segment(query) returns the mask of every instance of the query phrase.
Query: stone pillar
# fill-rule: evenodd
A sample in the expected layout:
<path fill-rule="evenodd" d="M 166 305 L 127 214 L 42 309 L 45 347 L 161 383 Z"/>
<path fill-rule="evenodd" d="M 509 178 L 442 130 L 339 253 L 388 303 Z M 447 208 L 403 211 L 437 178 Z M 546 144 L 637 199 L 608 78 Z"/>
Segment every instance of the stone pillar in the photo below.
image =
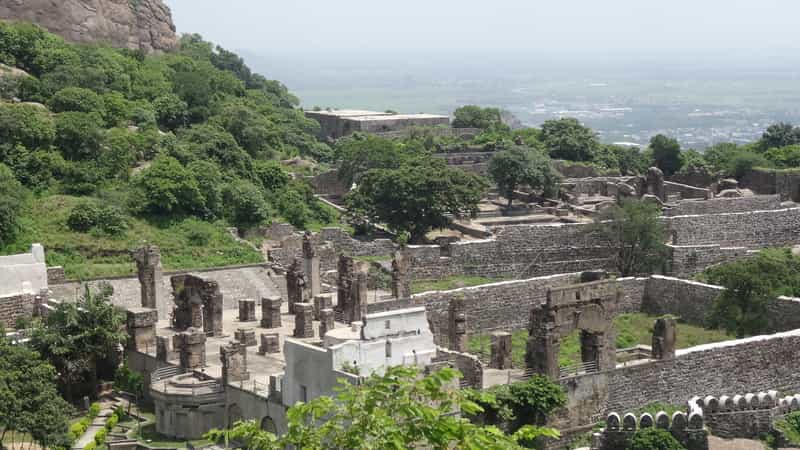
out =
<path fill-rule="evenodd" d="M 216 281 L 205 280 L 203 287 L 203 323 L 204 331 L 218 337 L 223 335 L 223 296 Z"/>
<path fill-rule="evenodd" d="M 337 289 L 337 303 L 334 309 L 342 315 L 346 322 L 350 309 L 351 292 L 354 282 L 354 260 L 350 257 L 344 255 L 340 255 L 337 267 L 338 272 Z"/>
<path fill-rule="evenodd" d="M 324 337 L 328 331 L 335 328 L 335 313 L 333 309 L 324 309 L 320 311 L 320 317 L 319 334 L 320 338 Z"/>
<path fill-rule="evenodd" d="M 266 328 L 281 328 L 281 306 L 282 302 L 281 297 L 275 296 L 273 297 L 262 298 L 262 312 L 261 327 Z"/>
<path fill-rule="evenodd" d="M 169 337 L 165 336 L 156 336 L 156 359 L 159 361 L 166 362 L 174 360 L 177 356 L 173 350 L 171 349 Z"/>
<path fill-rule="evenodd" d="M 220 347 L 220 360 L 222 364 L 222 385 L 226 387 L 228 383 L 232 382 L 249 380 L 249 373 L 247 367 L 247 357 L 246 346 L 236 341 L 232 341 L 227 345 Z"/>
<path fill-rule="evenodd" d="M 160 250 L 157 246 L 147 245 L 138 249 L 133 252 L 133 258 L 137 266 L 137 272 L 141 287 L 141 306 L 145 308 L 149 308 L 158 310 L 166 307 L 161 286 L 162 280 L 162 268 L 160 260 Z"/>
<path fill-rule="evenodd" d="M 455 298 L 450 302 L 449 311 L 449 333 L 450 349 L 459 352 L 466 352 L 467 344 L 466 313 L 464 308 L 463 299 Z"/>
<path fill-rule="evenodd" d="M 311 239 L 311 232 L 307 232 L 304 234 L 302 247 L 303 255 L 303 269 L 306 276 L 307 286 L 305 287 L 309 290 L 309 294 L 307 298 L 313 298 L 321 293 L 320 257 L 315 252 Z"/>
<path fill-rule="evenodd" d="M 314 320 L 321 320 L 321 311 L 323 310 L 332 308 L 333 302 L 332 294 L 322 294 L 314 297 Z"/>
<path fill-rule="evenodd" d="M 677 326 L 675 318 L 660 318 L 655 321 L 652 339 L 652 345 L 651 350 L 652 354 L 652 358 L 657 360 L 674 358 L 676 347 L 676 330 Z"/>
<path fill-rule="evenodd" d="M 512 337 L 511 333 L 503 332 L 494 332 L 491 336 L 491 354 L 490 367 L 496 369 L 503 370 L 511 368 L 512 362 L 511 356 L 512 354 Z"/>
<path fill-rule="evenodd" d="M 314 337 L 313 324 L 313 306 L 308 303 L 297 303 L 295 306 L 295 322 L 294 337 L 299 338 L 307 338 Z"/>
<path fill-rule="evenodd" d="M 175 305 L 173 317 L 173 327 L 177 330 L 182 331 L 189 328 L 202 328 L 205 333 L 215 336 L 223 336 L 223 296 L 216 281 L 202 278 L 196 275 L 188 274 L 172 276 L 170 280 L 173 288 L 173 298 Z"/>
<path fill-rule="evenodd" d="M 364 271 L 360 270 L 356 273 L 355 280 L 355 284 L 351 290 L 351 295 L 349 305 L 350 307 L 348 323 L 359 321 L 362 321 L 367 312 L 368 296 L 368 274 Z"/>
<path fill-rule="evenodd" d="M 131 350 L 146 353 L 156 350 L 156 336 L 157 310 L 149 308 L 131 308 L 126 311 L 126 326 L 128 337 L 128 348 Z"/>
<path fill-rule="evenodd" d="M 258 354 L 262 355 L 267 354 L 274 354 L 280 352 L 279 339 L 279 333 L 262 333 L 260 336 L 260 345 L 258 349 Z"/>
<path fill-rule="evenodd" d="M 300 267 L 300 263 L 295 259 L 286 271 L 287 291 L 287 296 L 290 315 L 295 313 L 294 305 L 297 303 L 303 303 L 305 300 L 305 287 L 306 283 L 305 276 Z"/>
<path fill-rule="evenodd" d="M 255 334 L 255 330 L 252 329 L 238 328 L 234 334 L 235 339 L 245 347 L 250 346 L 256 346 L 257 344 Z"/>
<path fill-rule="evenodd" d="M 559 379 L 560 375 L 559 356 L 560 342 L 558 337 L 548 324 L 544 324 L 544 328 L 535 329 L 531 330 L 526 349 L 526 367 L 530 369 L 535 373 L 543 375 L 554 381 Z"/>
<path fill-rule="evenodd" d="M 195 328 L 189 328 L 188 330 L 178 333 L 173 336 L 173 346 L 179 354 L 180 366 L 184 369 L 196 369 L 204 367 L 206 363 L 206 350 L 205 346 L 206 340 L 206 336 L 203 331 Z"/>
<path fill-rule="evenodd" d="M 396 250 L 392 263 L 392 294 L 395 298 L 402 299 L 411 297 L 410 280 L 408 275 L 409 263 L 404 249 Z"/>
<path fill-rule="evenodd" d="M 666 193 L 664 185 L 664 174 L 658 167 L 652 167 L 648 169 L 646 176 L 646 189 L 648 194 L 652 194 L 659 198 L 663 202 L 667 202 Z"/>
<path fill-rule="evenodd" d="M 243 322 L 247 322 L 256 321 L 255 306 L 255 300 L 251 299 L 238 300 L 239 316 L 239 321 Z"/>

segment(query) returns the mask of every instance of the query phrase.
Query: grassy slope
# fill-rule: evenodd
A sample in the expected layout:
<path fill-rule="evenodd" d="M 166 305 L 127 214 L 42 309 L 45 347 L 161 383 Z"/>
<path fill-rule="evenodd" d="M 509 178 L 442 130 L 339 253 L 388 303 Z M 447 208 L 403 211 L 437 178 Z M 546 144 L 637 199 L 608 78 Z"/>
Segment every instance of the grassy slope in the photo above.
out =
<path fill-rule="evenodd" d="M 438 280 L 427 280 L 412 282 L 411 289 L 413 294 L 430 291 L 448 290 L 504 281 L 506 280 L 502 278 L 495 279 L 476 276 L 455 276 Z"/>
<path fill-rule="evenodd" d="M 617 317 L 613 323 L 617 332 L 616 344 L 618 349 L 626 348 L 638 345 L 651 345 L 653 323 L 656 317 L 638 313 L 633 314 L 624 314 Z M 679 323 L 677 331 L 677 348 L 681 349 L 703 344 L 717 342 L 732 339 L 733 337 L 720 330 L 711 330 L 700 327 Z M 580 359 L 580 347 L 579 336 L 577 332 L 561 340 L 560 357 L 560 364 L 564 366 L 577 363 Z M 527 330 L 518 330 L 513 333 L 512 340 L 512 358 L 514 366 L 520 368 L 525 366 L 524 358 L 528 334 Z M 470 352 L 489 354 L 491 337 L 487 335 L 470 336 L 468 346 Z"/>
<path fill-rule="evenodd" d="M 104 276 L 126 275 L 135 273 L 135 266 L 127 251 L 135 248 L 145 242 L 153 243 L 161 248 L 162 262 L 165 270 L 195 269 L 236 264 L 255 263 L 263 261 L 261 254 L 249 246 L 239 243 L 228 234 L 223 223 L 212 224 L 193 219 L 177 219 L 161 223 L 151 222 L 135 217 L 130 219 L 128 230 L 122 236 L 112 237 L 94 233 L 80 233 L 71 231 L 65 223 L 72 207 L 83 200 L 77 197 L 56 195 L 33 200 L 27 206 L 21 220 L 21 232 L 14 243 L 4 248 L 0 254 L 25 252 L 33 241 L 41 243 L 45 246 L 48 265 L 63 265 L 68 278 L 86 278 Z"/>

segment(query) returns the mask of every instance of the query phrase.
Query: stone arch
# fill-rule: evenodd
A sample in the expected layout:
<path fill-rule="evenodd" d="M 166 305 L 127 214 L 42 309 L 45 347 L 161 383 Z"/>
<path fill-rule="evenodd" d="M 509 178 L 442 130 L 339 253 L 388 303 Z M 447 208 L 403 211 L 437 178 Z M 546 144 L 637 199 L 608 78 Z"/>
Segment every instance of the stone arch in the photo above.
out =
<path fill-rule="evenodd" d="M 265 416 L 261 421 L 261 430 L 275 434 L 277 434 L 277 428 L 275 423 L 273 419 L 269 416 Z"/>
<path fill-rule="evenodd" d="M 228 427 L 232 427 L 234 423 L 242 419 L 242 412 L 241 407 L 237 404 L 231 404 L 228 409 Z"/>

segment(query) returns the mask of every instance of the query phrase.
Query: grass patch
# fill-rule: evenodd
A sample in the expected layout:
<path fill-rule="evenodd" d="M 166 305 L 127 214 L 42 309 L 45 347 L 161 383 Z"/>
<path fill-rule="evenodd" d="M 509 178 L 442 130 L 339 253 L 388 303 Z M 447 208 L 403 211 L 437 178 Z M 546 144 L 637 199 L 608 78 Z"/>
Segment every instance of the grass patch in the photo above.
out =
<path fill-rule="evenodd" d="M 65 225 L 71 208 L 84 200 L 78 197 L 55 195 L 33 200 L 25 209 L 21 217 L 21 231 L 15 242 L 1 249 L 0 253 L 7 254 L 27 252 L 31 243 L 38 242 L 44 244 L 48 266 L 64 266 L 67 277 L 71 279 L 81 279 L 110 276 L 129 275 L 135 273 L 135 265 L 128 252 L 146 242 L 157 245 L 161 248 L 162 262 L 165 270 L 180 270 L 199 269 L 220 266 L 263 262 L 263 256 L 253 248 L 238 242 L 226 231 L 224 222 L 209 223 L 193 218 L 164 220 L 133 217 L 129 218 L 127 231 L 118 236 L 109 236 L 92 232 L 84 233 L 72 231 Z"/>
<path fill-rule="evenodd" d="M 617 332 L 616 343 L 617 349 L 629 348 L 638 345 L 651 345 L 652 338 L 653 324 L 657 317 L 639 313 L 618 315 L 613 323 Z M 735 338 L 723 330 L 709 329 L 683 323 L 678 323 L 677 332 L 677 348 L 682 349 L 704 344 L 719 342 Z M 579 332 L 577 331 L 566 338 L 561 340 L 559 362 L 561 366 L 573 365 L 580 362 L 580 347 Z M 523 329 L 512 332 L 512 360 L 515 367 L 520 368 L 525 367 L 525 355 L 528 333 L 527 329 Z M 491 335 L 473 335 L 468 339 L 468 349 L 472 353 L 489 355 L 491 350 Z"/>
<path fill-rule="evenodd" d="M 411 289 L 413 294 L 430 291 L 449 290 L 492 283 L 507 280 L 504 278 L 491 278 L 476 276 L 454 276 L 452 277 L 436 280 L 425 280 L 412 282 Z"/>

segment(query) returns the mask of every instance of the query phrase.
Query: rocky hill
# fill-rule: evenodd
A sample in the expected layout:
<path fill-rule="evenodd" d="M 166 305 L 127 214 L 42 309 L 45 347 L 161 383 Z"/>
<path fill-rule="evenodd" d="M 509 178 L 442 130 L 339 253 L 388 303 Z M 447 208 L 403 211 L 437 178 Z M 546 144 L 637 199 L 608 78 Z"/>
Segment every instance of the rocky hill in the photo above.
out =
<path fill-rule="evenodd" d="M 141 49 L 149 53 L 172 50 L 177 46 L 178 40 L 169 8 L 160 0 L 5 0 L 0 3 L 0 19 L 34 22 L 70 41 L 84 43 L 103 42 L 119 48 Z"/>

